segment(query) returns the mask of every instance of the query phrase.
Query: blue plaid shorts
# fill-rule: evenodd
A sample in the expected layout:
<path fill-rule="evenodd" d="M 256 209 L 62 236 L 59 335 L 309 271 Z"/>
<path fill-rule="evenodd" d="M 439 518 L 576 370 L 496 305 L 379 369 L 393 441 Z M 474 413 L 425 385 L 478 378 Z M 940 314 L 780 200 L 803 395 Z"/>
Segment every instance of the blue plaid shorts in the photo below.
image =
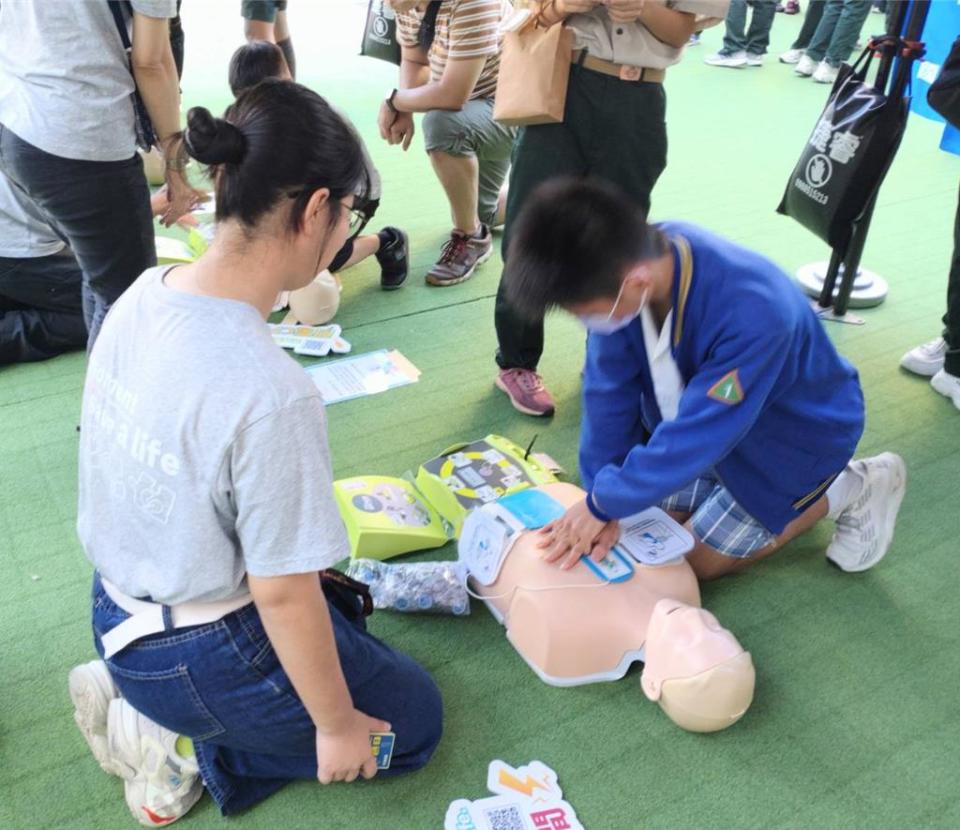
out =
<path fill-rule="evenodd" d="M 716 479 L 708 475 L 699 478 L 660 504 L 661 510 L 693 514 L 691 520 L 692 530 L 698 540 L 722 554 L 734 558 L 748 558 L 757 551 L 773 542 L 776 536 L 750 515 Z"/>

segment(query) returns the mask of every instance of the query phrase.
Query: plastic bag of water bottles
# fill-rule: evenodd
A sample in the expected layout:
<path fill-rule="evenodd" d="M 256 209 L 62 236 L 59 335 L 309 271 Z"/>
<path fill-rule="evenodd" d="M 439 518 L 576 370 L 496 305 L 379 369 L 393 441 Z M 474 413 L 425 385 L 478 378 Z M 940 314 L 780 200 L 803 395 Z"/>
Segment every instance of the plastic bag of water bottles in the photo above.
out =
<path fill-rule="evenodd" d="M 410 613 L 441 613 L 457 615 L 466 615 L 470 613 L 469 596 L 465 586 L 466 573 L 461 563 L 453 561 L 398 563 L 390 564 L 370 559 L 352 560 L 346 571 L 347 575 L 368 585 L 373 599 L 375 608 Z"/>

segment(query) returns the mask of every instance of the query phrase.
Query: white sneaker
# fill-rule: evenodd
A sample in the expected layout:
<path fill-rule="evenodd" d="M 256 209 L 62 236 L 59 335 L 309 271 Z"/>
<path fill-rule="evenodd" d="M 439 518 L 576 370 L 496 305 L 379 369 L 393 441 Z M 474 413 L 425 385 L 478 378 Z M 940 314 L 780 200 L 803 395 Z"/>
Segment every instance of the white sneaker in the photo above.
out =
<path fill-rule="evenodd" d="M 746 64 L 749 66 L 762 66 L 764 62 L 764 54 L 750 53 L 748 52 L 746 55 Z"/>
<path fill-rule="evenodd" d="M 119 694 L 105 663 L 100 659 L 75 667 L 70 673 L 68 679 L 69 693 L 74 706 L 74 719 L 95 758 L 105 772 L 118 776 L 122 774 L 122 768 L 112 758 L 108 750 L 107 741 L 107 722 L 108 710 L 111 700 L 118 698 Z"/>
<path fill-rule="evenodd" d="M 855 461 L 851 465 L 862 481 L 861 493 L 837 518 L 836 531 L 826 553 L 827 558 L 843 570 L 849 572 L 865 571 L 879 562 L 887 552 L 893 539 L 897 515 L 905 493 L 907 476 L 905 464 L 900 456 L 892 453 L 884 453 L 876 457 Z"/>
<path fill-rule="evenodd" d="M 831 84 L 836 80 L 839 72 L 839 67 L 834 67 L 823 61 L 817 67 L 812 76 L 813 81 L 818 83 Z"/>
<path fill-rule="evenodd" d="M 804 49 L 790 49 L 785 52 L 780 54 L 779 59 L 781 63 L 792 65 L 798 64 L 804 55 Z"/>
<path fill-rule="evenodd" d="M 144 826 L 151 827 L 169 824 L 186 814 L 202 796 L 203 788 L 196 760 L 184 758 L 176 752 L 177 734 L 160 726 L 135 710 L 125 699 L 115 699 L 109 705 L 107 737 L 109 753 L 123 768 L 125 800 L 133 816 Z"/>
<path fill-rule="evenodd" d="M 932 377 L 943 369 L 947 348 L 947 344 L 942 336 L 912 349 L 901 358 L 900 366 L 913 373 L 927 377 Z"/>
<path fill-rule="evenodd" d="M 704 59 L 705 63 L 712 66 L 735 68 L 747 65 L 747 57 L 746 52 L 739 52 L 727 54 L 720 52 L 709 56 Z"/>
<path fill-rule="evenodd" d="M 942 369 L 931 378 L 931 386 L 938 392 L 951 400 L 955 407 L 960 411 L 960 377 L 948 373 Z"/>
<path fill-rule="evenodd" d="M 816 62 L 805 54 L 804 54 L 797 63 L 794 69 L 795 73 L 802 76 L 811 76 L 816 70 L 818 66 Z"/>

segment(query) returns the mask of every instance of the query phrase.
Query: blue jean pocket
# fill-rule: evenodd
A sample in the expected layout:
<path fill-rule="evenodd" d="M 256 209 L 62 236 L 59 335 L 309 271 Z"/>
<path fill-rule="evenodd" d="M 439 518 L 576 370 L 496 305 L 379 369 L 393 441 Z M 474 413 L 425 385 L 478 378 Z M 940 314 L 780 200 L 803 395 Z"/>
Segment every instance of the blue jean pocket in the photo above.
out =
<path fill-rule="evenodd" d="M 164 671 L 139 671 L 117 665 L 114 660 L 108 660 L 108 666 L 123 696 L 138 712 L 149 713 L 150 719 L 173 731 L 197 740 L 209 740 L 223 733 L 225 729 L 218 719 L 209 711 L 197 690 L 186 666 L 178 665 Z"/>

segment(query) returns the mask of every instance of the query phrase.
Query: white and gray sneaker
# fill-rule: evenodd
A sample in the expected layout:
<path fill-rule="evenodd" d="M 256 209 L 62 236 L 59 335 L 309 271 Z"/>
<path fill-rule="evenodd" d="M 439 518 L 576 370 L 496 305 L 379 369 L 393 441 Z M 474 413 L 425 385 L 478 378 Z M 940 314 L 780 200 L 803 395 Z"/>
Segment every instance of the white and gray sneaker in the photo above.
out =
<path fill-rule="evenodd" d="M 185 815 L 199 800 L 204 790 L 195 757 L 185 758 L 177 752 L 177 734 L 157 724 L 137 711 L 125 699 L 115 699 L 109 706 L 107 736 L 109 753 L 122 768 L 126 803 L 135 819 L 144 826 L 155 827 L 170 824 Z"/>
<path fill-rule="evenodd" d="M 960 411 L 960 377 L 947 373 L 943 368 L 931 378 L 931 385 L 934 390 L 951 400 L 955 407 Z"/>
<path fill-rule="evenodd" d="M 818 66 L 818 63 L 808 56 L 804 54 L 795 65 L 794 72 L 801 76 L 811 76 L 816 70 Z"/>
<path fill-rule="evenodd" d="M 860 493 L 849 506 L 842 511 L 836 521 L 836 531 L 826 553 L 827 558 L 846 572 L 858 572 L 867 570 L 877 564 L 887 552 L 893 539 L 897 515 L 905 493 L 907 474 L 903 459 L 894 453 L 884 453 L 875 457 L 852 462 L 850 466 L 863 482 Z"/>
<path fill-rule="evenodd" d="M 712 55 L 707 56 L 704 61 L 707 65 L 731 68 L 738 68 L 747 65 L 747 53 L 742 51 L 731 53 L 725 53 L 721 51 Z"/>
<path fill-rule="evenodd" d="M 946 354 L 948 347 L 944 338 L 940 337 L 916 347 L 908 352 L 901 358 L 900 366 L 910 372 L 927 377 L 932 377 L 943 369 Z"/>
<path fill-rule="evenodd" d="M 115 775 L 122 775 L 121 767 L 111 758 L 107 745 L 107 727 L 108 709 L 111 701 L 119 697 L 119 692 L 103 660 L 96 660 L 73 668 L 68 677 L 69 693 L 74 706 L 74 719 L 95 758 L 105 772 Z"/>
<path fill-rule="evenodd" d="M 790 65 L 795 65 L 799 63 L 804 54 L 804 49 L 790 49 L 780 54 L 779 61 L 782 63 Z"/>

